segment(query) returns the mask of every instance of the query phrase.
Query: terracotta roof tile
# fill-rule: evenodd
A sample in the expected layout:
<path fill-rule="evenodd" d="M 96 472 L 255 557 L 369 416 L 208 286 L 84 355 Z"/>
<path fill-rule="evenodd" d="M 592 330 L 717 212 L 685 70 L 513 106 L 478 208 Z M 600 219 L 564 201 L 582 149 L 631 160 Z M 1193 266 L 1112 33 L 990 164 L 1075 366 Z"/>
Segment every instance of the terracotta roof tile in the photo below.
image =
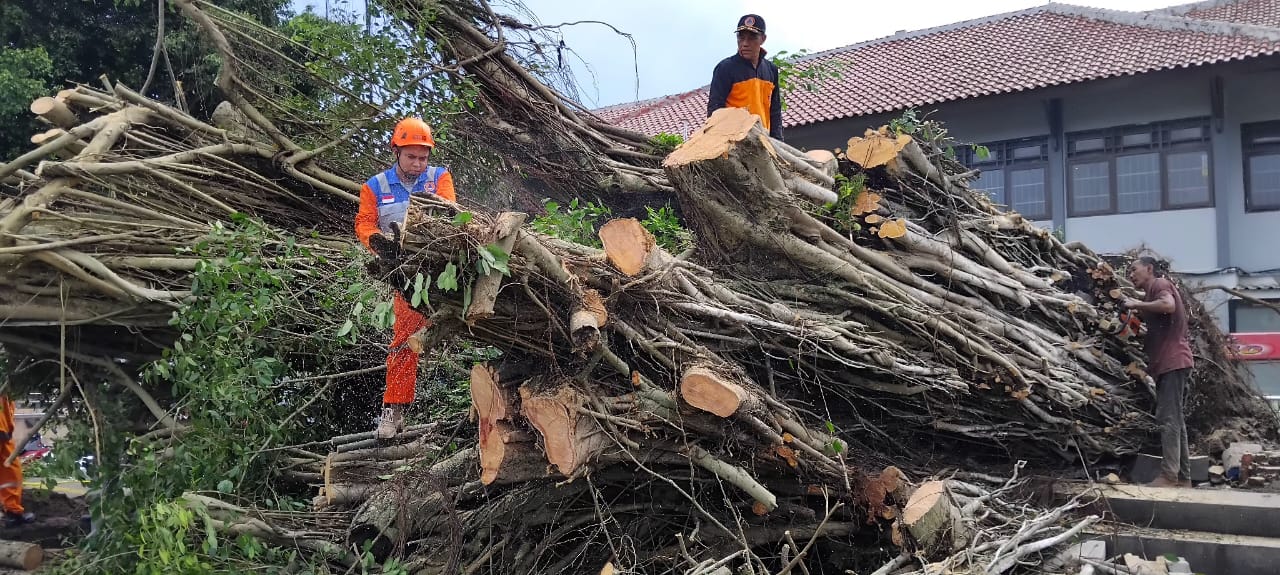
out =
<path fill-rule="evenodd" d="M 1273 27 L 1280 27 L 1280 0 L 1246 0 L 1228 1 L 1219 0 L 1208 2 L 1203 2 L 1174 8 L 1169 12 L 1192 18 Z"/>
<path fill-rule="evenodd" d="M 886 112 L 969 98 L 1240 59 L 1280 53 L 1280 0 L 1217 1 L 1142 13 L 1113 11 L 1054 4 L 866 42 L 811 55 L 801 65 L 823 62 L 844 62 L 841 77 L 823 80 L 814 92 L 794 91 L 782 116 L 787 127 Z M 708 95 L 706 86 L 686 93 L 595 110 L 605 121 L 648 134 L 669 132 L 687 135 L 705 120 Z"/>

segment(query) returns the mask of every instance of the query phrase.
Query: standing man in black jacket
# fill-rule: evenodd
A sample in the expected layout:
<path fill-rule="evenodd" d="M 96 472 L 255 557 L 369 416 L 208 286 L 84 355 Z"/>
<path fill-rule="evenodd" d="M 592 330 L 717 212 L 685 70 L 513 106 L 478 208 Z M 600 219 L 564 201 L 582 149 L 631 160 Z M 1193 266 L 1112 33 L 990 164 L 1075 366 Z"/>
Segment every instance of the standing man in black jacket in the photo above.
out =
<path fill-rule="evenodd" d="M 710 87 L 710 96 L 708 106 L 708 117 L 717 109 L 725 107 L 741 107 L 758 116 L 771 137 L 783 140 L 780 93 L 778 87 L 779 72 L 777 67 L 765 57 L 766 53 L 762 46 L 767 37 L 765 33 L 766 27 L 764 19 L 754 13 L 740 17 L 735 32 L 737 36 L 737 54 L 724 59 L 715 67 Z"/>

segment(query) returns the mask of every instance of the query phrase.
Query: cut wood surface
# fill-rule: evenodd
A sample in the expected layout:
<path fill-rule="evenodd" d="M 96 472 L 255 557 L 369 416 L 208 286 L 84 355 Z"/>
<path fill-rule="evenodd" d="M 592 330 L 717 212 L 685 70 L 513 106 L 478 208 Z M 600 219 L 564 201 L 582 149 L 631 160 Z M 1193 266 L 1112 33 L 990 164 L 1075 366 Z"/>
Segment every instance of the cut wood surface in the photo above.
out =
<path fill-rule="evenodd" d="M 63 102 L 53 97 L 44 97 L 34 100 L 30 106 L 30 111 L 60 128 L 70 128 L 79 124 L 79 120 L 73 111 Z"/>
<path fill-rule="evenodd" d="M 725 154 L 751 131 L 752 127 L 759 125 L 760 119 L 743 108 L 724 107 L 715 111 L 704 125 L 667 157 L 663 162 L 664 166 L 678 166 L 719 157 Z"/>
<path fill-rule="evenodd" d="M 750 394 L 741 386 L 728 380 L 711 370 L 703 367 L 697 367 L 686 370 L 680 381 L 681 395 L 686 402 L 695 407 L 722 417 L 729 417 L 737 413 L 741 405 L 750 398 Z"/>
<path fill-rule="evenodd" d="M 598 233 L 609 261 L 620 271 L 629 276 L 636 276 L 645 270 L 654 251 L 658 249 L 654 237 L 634 218 L 611 220 L 602 226 Z"/>
<path fill-rule="evenodd" d="M 951 523 L 955 516 L 955 508 L 947 491 L 947 484 L 943 481 L 929 481 L 915 490 L 902 512 L 902 522 L 922 545 L 928 546 L 951 530 Z"/>
<path fill-rule="evenodd" d="M 0 540 L 0 566 L 9 567 L 30 571 L 37 569 L 43 563 L 44 552 L 41 546 L 26 542 L 6 540 Z"/>
<path fill-rule="evenodd" d="M 595 459 L 610 442 L 595 420 L 581 412 L 586 402 L 582 394 L 565 385 L 557 387 L 552 391 L 536 391 L 526 386 L 521 386 L 522 412 L 543 438 L 544 448 L 548 461 L 558 469 L 561 474 L 570 477 L 574 476 L 580 468 Z"/>

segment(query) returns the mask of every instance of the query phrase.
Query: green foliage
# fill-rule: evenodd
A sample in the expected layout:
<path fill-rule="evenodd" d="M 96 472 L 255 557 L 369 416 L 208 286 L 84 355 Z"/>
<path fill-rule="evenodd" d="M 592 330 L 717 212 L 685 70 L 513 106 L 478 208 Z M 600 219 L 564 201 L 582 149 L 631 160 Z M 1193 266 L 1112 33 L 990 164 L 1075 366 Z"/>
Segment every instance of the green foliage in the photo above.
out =
<path fill-rule="evenodd" d="M 653 235 L 658 245 L 669 252 L 677 254 L 693 247 L 692 234 L 684 227 L 672 207 L 668 204 L 656 210 L 650 206 L 645 206 L 647 213 L 647 218 L 641 221 L 641 225 Z"/>
<path fill-rule="evenodd" d="M 837 201 L 823 206 L 818 210 L 818 215 L 829 221 L 836 229 L 851 233 L 859 232 L 861 227 L 853 213 L 853 209 L 857 202 L 859 197 L 865 190 L 866 175 L 862 173 L 858 173 L 849 178 L 839 173 L 835 177 L 838 186 L 837 193 Z"/>
<path fill-rule="evenodd" d="M 783 50 L 773 55 L 770 60 L 778 67 L 778 87 L 784 111 L 786 109 L 788 96 L 800 89 L 814 93 L 825 80 L 840 78 L 846 66 L 845 62 L 833 59 L 803 62 L 802 60 L 809 54 L 808 50 L 802 49 L 793 54 Z"/>
<path fill-rule="evenodd" d="M 44 92 L 76 83 L 100 85 L 98 77 L 104 73 L 112 82 L 118 81 L 139 90 L 147 76 L 156 40 L 157 22 L 156 1 L 129 1 L 42 0 L 25 2 L 0 2 L 0 52 L 44 50 L 49 63 L 49 74 L 24 77 L 41 82 Z M 216 87 L 217 59 L 209 56 L 209 49 L 195 27 L 168 2 L 165 19 L 167 50 L 177 78 L 182 84 L 185 100 L 197 117 L 207 117 L 222 97 Z M 37 127 L 26 108 L 31 99 L 9 100 L 9 93 L 0 92 L 0 133 L 0 158 L 12 158 L 29 147 L 29 137 Z M 241 13 L 268 26 L 277 26 L 290 0 L 220 0 L 217 5 Z M 173 86 L 162 66 L 148 90 L 148 95 L 169 101 L 174 101 Z M 18 57 L 31 62 L 31 57 Z"/>
<path fill-rule="evenodd" d="M 899 135 L 913 135 L 920 129 L 921 123 L 921 119 L 916 109 L 912 108 L 906 110 L 897 118 L 890 120 L 889 125 L 890 130 Z"/>
<path fill-rule="evenodd" d="M 665 156 L 673 151 L 685 141 L 683 136 L 677 134 L 662 132 L 653 137 L 651 141 L 652 145 L 652 153 Z"/>
<path fill-rule="evenodd" d="M 284 551 L 259 544 L 235 546 L 208 531 L 197 514 L 176 506 L 182 493 L 193 491 L 221 492 L 228 496 L 262 501 L 281 509 L 304 509 L 304 501 L 267 489 L 276 467 L 264 447 L 314 440 L 367 427 L 377 403 L 372 397 L 358 400 L 360 387 L 321 378 L 300 381 L 308 376 L 345 371 L 382 360 L 360 356 L 384 337 L 391 313 L 384 292 L 367 280 L 354 248 L 347 258 L 333 258 L 334 252 L 281 237 L 239 215 L 234 226 L 219 226 L 189 250 L 201 258 L 192 276 L 193 299 L 175 312 L 170 324 L 179 335 L 159 360 L 145 366 L 141 374 L 151 389 L 168 389 L 177 402 L 175 410 L 185 430 L 174 440 L 163 443 L 136 441 L 128 430 L 130 418 L 113 402 L 100 402 L 104 421 L 119 422 L 120 427 L 100 433 L 86 424 L 72 425 L 69 439 L 59 443 L 54 462 L 74 461 L 61 450 L 96 453 L 100 469 L 91 482 L 102 494 L 90 509 L 99 529 L 67 566 L 68 573 L 197 573 L 242 570 L 244 561 L 262 561 Z M 365 404 L 370 417 L 356 417 Z"/>
<path fill-rule="evenodd" d="M 563 212 L 559 203 L 551 200 L 544 200 L 544 208 L 547 213 L 534 219 L 531 225 L 536 231 L 562 239 L 584 245 L 596 247 L 602 247 L 597 235 L 599 220 L 608 218 L 612 212 L 606 205 L 589 202 L 580 202 L 578 198 L 574 198 Z"/>
<path fill-rule="evenodd" d="M 47 94 L 53 73 L 53 64 L 43 47 L 38 46 L 30 49 L 18 49 L 0 46 L 0 118 L 24 118 L 29 115 L 28 106 L 31 101 Z"/>

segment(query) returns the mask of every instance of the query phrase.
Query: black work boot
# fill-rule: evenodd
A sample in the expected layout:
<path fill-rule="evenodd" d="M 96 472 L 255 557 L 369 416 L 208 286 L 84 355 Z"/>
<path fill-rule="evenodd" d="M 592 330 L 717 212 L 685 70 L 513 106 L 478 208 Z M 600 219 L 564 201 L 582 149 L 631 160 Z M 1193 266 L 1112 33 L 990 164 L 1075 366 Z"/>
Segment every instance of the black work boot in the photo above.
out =
<path fill-rule="evenodd" d="M 37 516 L 32 512 L 27 511 L 22 513 L 18 513 L 6 511 L 4 514 L 5 527 L 11 527 L 34 522 Z"/>

